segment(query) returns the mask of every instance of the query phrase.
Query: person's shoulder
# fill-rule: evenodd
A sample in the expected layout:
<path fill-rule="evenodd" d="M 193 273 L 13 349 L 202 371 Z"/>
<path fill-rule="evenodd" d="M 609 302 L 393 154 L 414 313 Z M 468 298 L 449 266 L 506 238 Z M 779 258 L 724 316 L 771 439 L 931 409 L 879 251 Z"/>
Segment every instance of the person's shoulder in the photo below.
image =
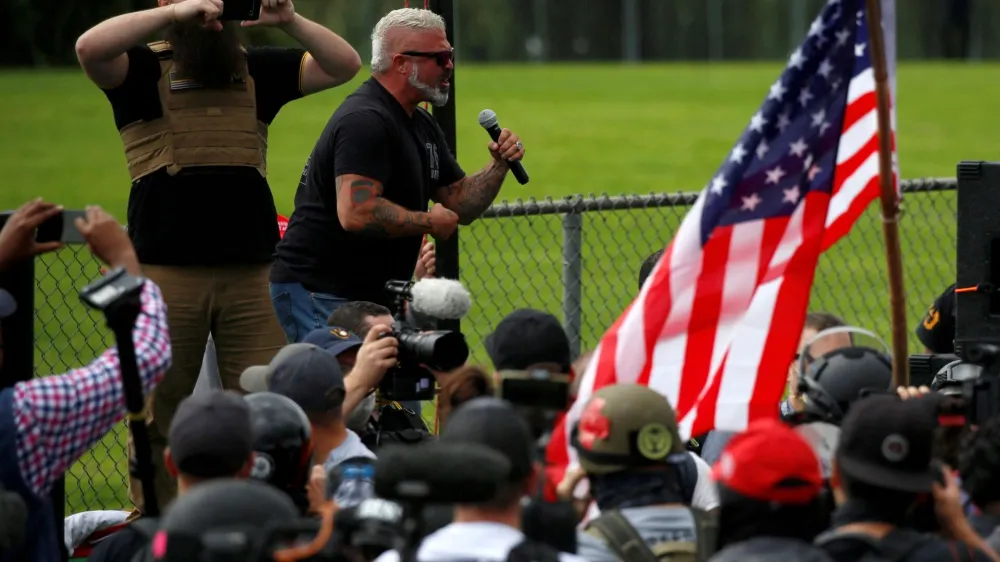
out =
<path fill-rule="evenodd" d="M 369 133 L 381 131 L 388 132 L 391 128 L 391 119 L 379 108 L 366 105 L 348 105 L 346 101 L 334 112 L 330 122 L 334 130 L 338 132 L 342 130 L 352 130 L 365 131 Z"/>
<path fill-rule="evenodd" d="M 348 430 L 351 435 L 349 445 L 345 453 L 349 457 L 342 462 L 363 462 L 377 459 L 377 455 L 367 446 L 363 443 L 359 435 L 351 430 Z"/>

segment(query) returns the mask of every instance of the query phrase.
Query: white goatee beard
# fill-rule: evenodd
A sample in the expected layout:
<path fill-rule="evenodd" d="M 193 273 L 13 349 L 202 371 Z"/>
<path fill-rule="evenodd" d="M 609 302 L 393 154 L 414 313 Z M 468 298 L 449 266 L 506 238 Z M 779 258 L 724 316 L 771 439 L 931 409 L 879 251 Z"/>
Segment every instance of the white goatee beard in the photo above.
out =
<path fill-rule="evenodd" d="M 417 69 L 418 68 L 414 67 L 409 78 L 409 83 L 426 96 L 427 101 L 438 107 L 446 105 L 449 99 L 449 90 L 444 91 L 419 81 Z"/>

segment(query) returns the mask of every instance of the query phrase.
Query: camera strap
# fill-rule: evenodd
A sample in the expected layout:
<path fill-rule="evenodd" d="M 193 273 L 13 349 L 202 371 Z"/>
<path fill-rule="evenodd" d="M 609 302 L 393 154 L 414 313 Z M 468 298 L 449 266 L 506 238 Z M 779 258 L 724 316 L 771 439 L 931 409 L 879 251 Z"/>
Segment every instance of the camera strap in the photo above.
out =
<path fill-rule="evenodd" d="M 122 382 L 128 414 L 127 418 L 135 450 L 134 465 L 130 462 L 130 473 L 141 482 L 144 504 L 143 515 L 151 517 L 159 516 L 159 510 L 155 494 L 152 454 L 146 422 L 148 415 L 136 358 L 133 334 L 135 323 L 141 311 L 141 305 L 139 292 L 124 294 L 104 310 L 107 322 L 115 337 Z"/>

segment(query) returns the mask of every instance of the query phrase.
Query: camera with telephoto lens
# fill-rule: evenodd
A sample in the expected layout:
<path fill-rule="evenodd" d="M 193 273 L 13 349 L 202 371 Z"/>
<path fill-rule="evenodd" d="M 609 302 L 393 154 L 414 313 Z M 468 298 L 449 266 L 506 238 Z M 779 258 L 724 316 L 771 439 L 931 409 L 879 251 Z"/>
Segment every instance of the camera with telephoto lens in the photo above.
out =
<path fill-rule="evenodd" d="M 394 337 L 398 342 L 398 365 L 387 372 L 377 388 L 384 399 L 402 401 L 433 400 L 436 394 L 434 374 L 429 370 L 448 372 L 465 364 L 469 354 L 469 350 L 463 334 L 456 331 L 439 330 L 435 331 L 423 331 L 407 323 L 405 311 L 413 296 L 412 292 L 413 282 L 392 280 L 385 284 L 385 290 L 394 295 L 396 302 L 396 311 L 391 333 L 383 334 L 379 337 Z"/>

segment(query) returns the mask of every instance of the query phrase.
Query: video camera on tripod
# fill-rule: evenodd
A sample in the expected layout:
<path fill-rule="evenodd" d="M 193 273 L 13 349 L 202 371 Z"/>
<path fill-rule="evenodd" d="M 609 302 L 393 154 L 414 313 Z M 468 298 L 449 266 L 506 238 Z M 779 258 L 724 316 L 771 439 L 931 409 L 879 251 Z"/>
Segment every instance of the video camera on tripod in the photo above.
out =
<path fill-rule="evenodd" d="M 399 364 L 386 373 L 378 387 L 383 398 L 402 401 L 421 400 L 432 400 L 435 396 L 435 377 L 429 369 L 446 372 L 462 366 L 468 358 L 469 350 L 463 334 L 456 331 L 423 331 L 407 323 L 405 311 L 407 306 L 424 315 L 439 319 L 460 319 L 466 315 L 471 305 L 470 295 L 459 281 L 444 279 L 425 279 L 418 282 L 391 280 L 386 283 L 385 288 L 396 300 L 394 322 L 391 333 L 383 334 L 379 337 L 393 337 L 399 341 L 398 354 Z"/>
<path fill-rule="evenodd" d="M 931 389 L 958 399 L 967 424 L 979 424 L 1000 413 L 1000 285 L 1000 231 L 993 216 L 981 210 L 1000 206 L 1000 162 L 964 161 L 957 165 L 958 195 L 957 232 L 957 276 L 954 296 L 955 315 L 954 354 L 918 354 L 909 357 L 911 380 L 916 384 L 930 383 Z"/>

